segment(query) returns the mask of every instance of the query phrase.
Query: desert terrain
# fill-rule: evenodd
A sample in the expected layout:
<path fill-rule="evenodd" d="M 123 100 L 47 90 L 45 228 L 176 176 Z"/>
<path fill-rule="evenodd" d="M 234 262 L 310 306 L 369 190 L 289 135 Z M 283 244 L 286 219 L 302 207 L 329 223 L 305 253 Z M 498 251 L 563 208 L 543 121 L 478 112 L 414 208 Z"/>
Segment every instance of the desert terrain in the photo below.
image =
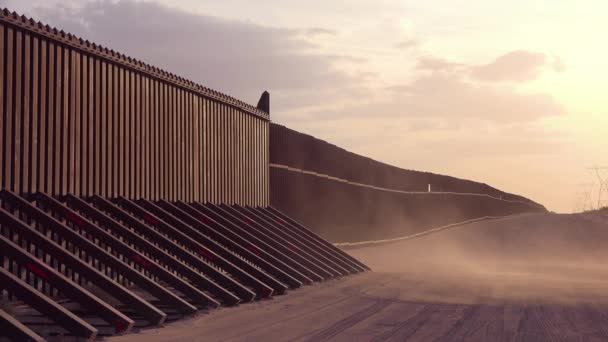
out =
<path fill-rule="evenodd" d="M 477 222 L 444 230 L 414 239 L 350 249 L 349 253 L 369 265 L 374 271 L 315 284 L 272 299 L 218 310 L 170 324 L 162 328 L 143 330 L 139 333 L 109 339 L 116 341 L 398 341 L 608 341 L 608 238 L 608 216 L 601 214 L 558 215 L 546 213 L 525 215 Z"/>

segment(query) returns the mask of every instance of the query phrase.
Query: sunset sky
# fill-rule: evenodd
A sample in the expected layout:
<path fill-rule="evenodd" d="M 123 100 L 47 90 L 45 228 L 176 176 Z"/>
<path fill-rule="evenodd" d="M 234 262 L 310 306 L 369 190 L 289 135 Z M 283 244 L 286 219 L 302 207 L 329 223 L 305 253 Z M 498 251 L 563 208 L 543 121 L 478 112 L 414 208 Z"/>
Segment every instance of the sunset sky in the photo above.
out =
<path fill-rule="evenodd" d="M 484 182 L 508 192 L 524 195 L 547 206 L 551 211 L 568 212 L 581 208 L 581 195 L 593 180 L 588 167 L 608 165 L 608 71 L 608 47 L 603 38 L 608 29 L 608 1 L 580 0 L 445 0 L 322 0 L 297 1 L 263 0 L 208 0 L 106 1 L 0 0 L 0 5 L 117 50 L 253 104 L 265 88 L 271 92 L 271 116 L 274 121 L 383 162 L 410 169 L 434 172 Z"/>

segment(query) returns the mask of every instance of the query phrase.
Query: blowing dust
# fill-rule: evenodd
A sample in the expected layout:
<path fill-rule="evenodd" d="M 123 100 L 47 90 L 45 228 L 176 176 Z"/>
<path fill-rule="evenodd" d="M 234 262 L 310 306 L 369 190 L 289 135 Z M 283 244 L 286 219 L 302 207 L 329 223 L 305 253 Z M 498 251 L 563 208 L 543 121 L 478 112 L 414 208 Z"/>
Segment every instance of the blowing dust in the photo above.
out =
<path fill-rule="evenodd" d="M 447 230 L 415 239 L 349 250 L 350 254 L 366 263 L 376 272 L 391 273 L 395 275 L 398 283 L 386 284 L 383 290 L 395 292 L 398 299 L 463 303 L 501 303 L 510 302 L 570 304 L 580 303 L 608 304 L 608 247 L 608 217 L 596 214 L 574 215 L 534 214 L 505 219 L 483 221 Z"/>

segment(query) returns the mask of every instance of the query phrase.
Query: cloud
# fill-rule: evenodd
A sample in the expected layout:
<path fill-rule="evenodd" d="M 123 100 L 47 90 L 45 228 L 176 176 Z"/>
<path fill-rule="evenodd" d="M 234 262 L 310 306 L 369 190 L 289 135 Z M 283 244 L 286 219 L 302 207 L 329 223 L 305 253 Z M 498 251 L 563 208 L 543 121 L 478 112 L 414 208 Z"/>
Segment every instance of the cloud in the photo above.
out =
<path fill-rule="evenodd" d="M 372 121 L 382 118 L 397 118 L 401 117 L 435 119 L 439 119 L 451 122 L 457 122 L 465 120 L 473 120 L 498 124 L 533 122 L 543 118 L 564 115 L 565 109 L 548 94 L 535 94 L 523 93 L 512 87 L 499 85 L 472 82 L 466 78 L 466 71 L 447 73 L 437 71 L 425 74 L 408 83 L 396 85 L 386 88 L 384 94 L 378 98 L 373 98 L 367 103 L 356 102 L 347 107 L 343 106 L 330 110 L 325 109 L 319 110 L 314 109 L 306 115 L 301 116 L 301 120 L 317 120 L 330 117 L 355 117 L 362 118 Z"/>
<path fill-rule="evenodd" d="M 547 67 L 559 72 L 565 70 L 565 66 L 562 60 L 557 57 L 550 58 L 543 53 L 521 50 L 510 52 L 499 57 L 491 63 L 483 65 L 472 67 L 471 72 L 471 77 L 481 81 L 500 82 L 504 81 L 515 82 L 524 82 L 536 79 L 542 73 L 543 69 Z"/>
<path fill-rule="evenodd" d="M 557 56 L 552 56 L 552 59 L 550 64 L 554 71 L 557 72 L 564 72 L 567 68 L 567 67 L 564 61 L 561 57 Z"/>
<path fill-rule="evenodd" d="M 358 62 L 362 61 L 351 56 L 325 54 L 314 52 L 316 47 L 311 41 L 302 37 L 302 30 L 267 27 L 244 21 L 231 20 L 187 12 L 151 2 L 122 1 L 95 1 L 72 5 L 37 7 L 33 14 L 47 23 L 106 46 L 194 81 L 255 104 L 261 92 L 266 89 L 271 92 L 274 112 L 307 105 L 297 99 L 303 99 L 318 102 L 333 95 L 339 89 L 364 83 L 362 79 L 339 70 L 334 66 L 338 61 Z M 304 33 L 315 35 L 335 33 L 322 28 L 309 28 Z"/>
<path fill-rule="evenodd" d="M 547 58 L 544 54 L 517 51 L 507 54 L 484 66 L 470 66 L 427 54 L 416 61 L 416 70 L 423 73 L 418 78 L 391 86 L 388 91 L 373 85 L 381 83 L 372 69 L 367 68 L 366 59 L 356 56 L 318 52 L 312 40 L 302 38 L 302 32 L 315 35 L 335 34 L 336 32 L 319 27 L 300 30 L 268 27 L 246 22 L 190 13 L 151 2 L 122 1 L 98 1 L 48 7 L 38 7 L 34 13 L 43 20 L 51 24 L 208 86 L 255 104 L 262 90 L 269 89 L 272 95 L 274 119 L 287 123 L 299 120 L 314 120 L 348 116 L 371 117 L 393 117 L 403 115 L 436 119 L 455 120 L 462 117 L 494 122 L 522 122 L 560 114 L 564 111 L 550 96 L 541 94 L 520 94 L 514 88 L 474 82 L 480 80 L 530 79 L 542 65 L 552 63 L 557 70 L 563 63 L 558 58 Z M 354 72 L 348 73 L 337 68 L 338 63 L 351 65 Z M 414 39 L 402 41 L 403 47 L 417 44 Z"/>
<path fill-rule="evenodd" d="M 416 66 L 416 70 L 427 71 L 453 71 L 458 68 L 460 68 L 464 65 L 459 63 L 450 62 L 445 59 L 436 57 L 431 57 L 427 56 L 419 59 Z"/>
<path fill-rule="evenodd" d="M 333 30 L 319 27 L 313 27 L 304 30 L 305 34 L 311 36 L 328 35 L 333 36 L 337 34 L 337 32 Z"/>
<path fill-rule="evenodd" d="M 406 39 L 399 42 L 395 45 L 396 48 L 406 50 L 418 47 L 419 45 L 420 47 L 420 43 L 418 40 L 411 38 L 407 39 Z"/>

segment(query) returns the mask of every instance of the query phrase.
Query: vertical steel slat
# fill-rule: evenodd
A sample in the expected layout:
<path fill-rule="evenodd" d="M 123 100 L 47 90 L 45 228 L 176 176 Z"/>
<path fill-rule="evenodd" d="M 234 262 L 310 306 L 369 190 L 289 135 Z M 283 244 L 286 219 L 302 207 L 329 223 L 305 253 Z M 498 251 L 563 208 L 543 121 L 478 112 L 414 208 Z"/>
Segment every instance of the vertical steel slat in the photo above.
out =
<path fill-rule="evenodd" d="M 163 82 L 159 81 L 156 88 L 157 104 L 157 128 L 158 134 L 157 138 L 158 140 L 157 147 L 158 151 L 157 160 L 157 171 L 158 175 L 157 184 L 157 198 L 165 198 L 166 194 L 165 183 L 166 172 L 165 174 L 165 164 L 168 162 L 164 155 L 165 151 L 165 133 L 164 114 L 165 116 L 164 101 Z"/>
<path fill-rule="evenodd" d="M 101 194 L 101 189 L 102 185 L 101 180 L 101 171 L 102 167 L 101 160 L 101 90 L 101 62 L 98 60 L 94 60 L 93 75 L 93 90 L 94 88 L 93 97 L 94 97 L 93 102 L 94 103 L 93 110 L 93 121 L 94 123 L 92 133 L 93 131 L 94 147 L 93 169 L 94 175 L 94 186 L 93 193 Z"/>
<path fill-rule="evenodd" d="M 21 31 L 17 30 L 15 33 L 15 58 L 14 63 L 15 67 L 14 72 L 14 95 L 13 124 L 13 130 L 14 136 L 11 149 L 13 161 L 13 167 L 12 171 L 13 177 L 13 181 L 12 188 L 22 191 L 21 182 L 22 182 L 21 173 L 21 157 L 22 153 L 21 149 L 23 136 L 22 131 L 22 119 L 23 115 L 22 110 L 23 97 L 22 99 L 23 65 L 22 51 L 23 45 L 23 35 Z"/>
<path fill-rule="evenodd" d="M 254 174 L 253 161 L 254 157 L 253 150 L 255 147 L 253 141 L 252 123 L 254 119 L 251 117 L 246 117 L 247 123 L 247 142 L 248 140 L 247 149 L 247 174 L 248 196 L 248 203 L 252 204 L 255 203 L 254 197 L 255 193 L 253 180 Z"/>
<path fill-rule="evenodd" d="M 224 203 L 230 204 L 234 204 L 234 194 L 233 189 L 235 184 L 234 181 L 234 176 L 233 178 L 235 172 L 233 162 L 234 155 L 233 152 L 233 131 L 232 126 L 233 122 L 232 117 L 232 108 L 225 106 L 225 116 L 224 120 L 226 121 L 225 128 L 226 126 L 226 160 L 227 170 L 226 175 L 227 199 Z"/>
<path fill-rule="evenodd" d="M 262 162 L 263 164 L 263 187 L 264 197 L 261 206 L 267 206 L 269 201 L 269 122 L 263 122 L 263 139 L 262 137 L 264 158 Z"/>
<path fill-rule="evenodd" d="M 134 186 L 132 198 L 141 198 L 141 147 L 140 137 L 141 119 L 141 110 L 140 93 L 141 89 L 140 82 L 140 78 L 137 73 L 133 73 L 133 84 L 132 82 L 133 90 L 133 120 L 132 124 L 133 136 L 133 178 Z"/>
<path fill-rule="evenodd" d="M 246 172 L 246 148 L 247 142 L 245 134 L 246 130 L 246 126 L 245 126 L 247 115 L 242 113 L 239 116 L 240 127 L 239 128 L 240 150 L 239 154 L 240 166 L 240 173 L 239 177 L 241 184 L 241 203 L 246 206 L 247 200 L 247 181 L 248 176 Z"/>
<path fill-rule="evenodd" d="M 190 132 L 192 137 L 192 148 L 191 157 L 192 163 L 191 172 L 191 176 L 193 180 L 192 186 L 192 190 L 193 196 L 190 201 L 200 201 L 199 192 L 199 188 L 201 173 L 199 169 L 200 157 L 200 141 L 199 136 L 201 132 L 199 123 L 200 117 L 198 110 L 198 97 L 194 97 L 191 93 L 191 101 L 192 105 L 191 112 L 192 123 Z M 158 200 L 155 197 L 154 200 Z"/>
<path fill-rule="evenodd" d="M 94 185 L 94 157 L 95 155 L 93 130 L 95 129 L 94 122 L 94 75 L 93 77 L 94 69 L 94 59 L 86 55 L 83 55 L 86 68 L 85 89 L 86 87 L 86 133 L 85 133 L 87 140 L 84 142 L 87 146 L 86 169 L 87 187 L 85 192 L 85 196 L 89 196 L 93 193 Z"/>
<path fill-rule="evenodd" d="M 120 80 L 119 67 L 114 64 L 112 75 L 113 80 L 112 83 L 113 121 L 113 139 L 112 143 L 113 153 L 113 174 L 112 172 L 113 180 L 113 195 L 117 197 L 120 193 L 120 182 L 121 184 L 120 170 L 123 158 L 119 148 L 123 147 L 120 143 L 120 138 L 122 127 L 121 122 L 123 118 L 120 111 L 120 96 L 119 92 L 120 88 Z"/>
<path fill-rule="evenodd" d="M 183 89 L 179 89 L 178 94 L 178 134 L 179 138 L 178 149 L 178 153 L 179 157 L 178 162 L 179 174 L 178 172 L 179 192 L 179 200 L 186 200 L 186 168 L 186 145 L 185 141 L 186 137 L 185 128 L 185 95 Z"/>
<path fill-rule="evenodd" d="M 209 115 L 210 124 L 209 133 L 209 137 L 210 165 L 209 167 L 210 171 L 210 203 L 217 203 L 217 194 L 218 180 L 217 182 L 218 162 L 217 150 L 216 146 L 217 138 L 213 139 L 213 137 L 218 137 L 216 121 L 217 113 L 215 109 L 215 101 L 208 101 Z"/>
<path fill-rule="evenodd" d="M 170 165 L 170 178 L 169 182 L 170 186 L 170 194 L 169 198 L 173 200 L 176 199 L 177 187 L 177 158 L 176 151 L 177 147 L 176 138 L 177 134 L 176 133 L 176 98 L 175 94 L 176 90 L 174 87 L 169 87 L 169 105 L 170 113 L 174 113 L 169 118 L 169 141 L 170 147 L 169 152 L 171 162 Z"/>
<path fill-rule="evenodd" d="M 242 203 L 240 197 L 240 189 L 241 183 L 240 170 L 241 166 L 239 162 L 240 157 L 239 152 L 239 144 L 240 134 L 239 123 L 240 113 L 236 108 L 232 108 L 232 122 L 233 146 L 232 150 L 233 170 L 233 204 L 238 204 Z"/>
<path fill-rule="evenodd" d="M 102 61 L 100 71 L 101 88 L 100 101 L 101 106 L 100 110 L 100 135 L 101 139 L 100 146 L 100 150 L 101 158 L 99 166 L 101 170 L 100 177 L 100 193 L 103 197 L 108 195 L 107 187 L 108 189 L 108 166 L 109 164 L 107 159 L 108 153 L 108 144 L 107 140 L 108 136 L 108 131 L 107 86 L 107 63 Z"/>
<path fill-rule="evenodd" d="M 69 147 L 70 133 L 69 129 L 71 124 L 70 109 L 70 72 L 71 74 L 70 65 L 71 67 L 70 49 L 66 47 L 62 47 L 62 73 L 60 78 L 61 84 L 61 154 L 60 183 L 61 183 L 59 196 L 67 194 L 69 189 L 68 186 L 70 173 L 69 162 L 68 164 L 70 145 Z"/>
<path fill-rule="evenodd" d="M 220 148 L 221 146 L 222 156 L 221 158 L 222 162 L 222 172 L 221 176 L 222 192 L 222 198 L 221 203 L 230 203 L 230 193 L 229 176 L 230 178 L 229 151 L 230 145 L 229 140 L 230 136 L 229 127 L 229 115 L 228 108 L 224 104 L 220 104 L 221 112 L 221 119 L 220 119 L 222 130 L 222 138 Z"/>
<path fill-rule="evenodd" d="M 229 176 L 230 172 L 229 167 L 229 150 L 228 152 L 230 146 L 229 141 L 229 119 L 228 108 L 224 104 L 220 104 L 221 112 L 220 110 L 221 116 L 220 121 L 222 129 L 222 138 L 220 147 L 221 147 L 222 154 L 221 158 L 222 162 L 222 172 L 221 176 L 222 192 L 222 196 L 221 203 L 230 203 L 230 195 Z"/>
<path fill-rule="evenodd" d="M 107 139 L 106 143 L 107 155 L 107 196 L 111 198 L 115 197 L 115 173 L 116 169 L 115 165 L 117 161 L 115 153 L 116 152 L 115 147 L 116 145 L 115 140 L 117 132 L 115 125 L 116 122 L 115 117 L 115 100 L 114 96 L 115 82 L 114 71 L 115 67 L 113 63 L 108 63 L 106 71 L 107 79 L 106 93 L 107 99 Z"/>
<path fill-rule="evenodd" d="M 193 146 L 192 141 L 192 114 L 191 97 L 189 92 L 185 92 L 185 116 L 184 120 L 185 140 L 185 144 L 184 149 L 186 157 L 185 158 L 185 171 L 184 175 L 186 190 L 186 194 L 185 199 L 190 202 L 192 201 L 193 184 L 192 163 L 193 162 L 192 155 L 192 150 Z"/>
<path fill-rule="evenodd" d="M 159 100 L 160 100 L 160 146 L 160 180 L 161 198 L 167 198 L 168 190 L 167 182 L 168 176 L 167 168 L 170 163 L 168 162 L 169 160 L 167 153 L 167 121 L 168 113 L 166 108 L 167 104 L 166 97 L 166 87 L 164 82 L 160 82 L 159 86 L 160 86 Z"/>
<path fill-rule="evenodd" d="M 219 137 L 217 123 L 217 113 L 215 101 L 209 99 L 208 102 L 209 126 L 208 132 L 209 152 L 209 163 L 210 177 L 209 182 L 210 202 L 215 203 L 218 201 L 218 192 L 219 184 L 218 180 L 219 164 L 217 149 L 217 142 Z"/>
<path fill-rule="evenodd" d="M 7 133 L 5 132 L 6 112 L 5 107 L 6 89 L 7 87 L 5 75 L 6 75 L 5 68 L 5 55 L 8 49 L 6 45 L 5 34 L 6 33 L 5 26 L 0 23 L 0 48 L 1 46 L 0 55 L 0 135 L 0 188 L 6 187 L 5 178 L 6 171 L 5 168 L 5 149 L 6 143 L 5 139 Z M 1 258 L 0 261 L 3 263 L 5 259 Z"/>
<path fill-rule="evenodd" d="M 241 170 L 242 166 L 240 162 L 241 157 L 240 154 L 240 136 L 241 138 L 240 121 L 241 115 L 237 109 L 233 109 L 233 139 L 234 145 L 233 149 L 234 171 L 234 200 L 233 204 L 242 204 L 241 193 Z"/>
<path fill-rule="evenodd" d="M 128 93 L 127 100 L 129 104 L 128 109 L 129 133 L 128 145 L 129 151 L 129 158 L 128 162 L 129 166 L 129 172 L 128 176 L 129 190 L 128 192 L 129 198 L 135 198 L 135 185 L 136 187 L 135 172 L 136 156 L 135 143 L 134 139 L 135 135 L 135 113 L 134 106 L 135 108 L 134 89 L 134 76 L 133 72 L 128 72 Z"/>
<path fill-rule="evenodd" d="M 56 135 L 55 125 L 57 114 L 56 115 L 55 94 L 57 90 L 55 79 L 57 74 L 57 63 L 55 59 L 57 55 L 55 44 L 48 43 L 47 57 L 49 61 L 47 71 L 47 81 L 45 85 L 46 89 L 47 103 L 47 113 L 48 113 L 46 125 L 47 135 L 47 149 L 46 158 L 47 170 L 46 179 L 47 189 L 50 194 L 57 194 L 57 174 L 56 169 L 57 165 L 56 146 Z"/>
<path fill-rule="evenodd" d="M 234 111 L 232 107 L 226 106 L 227 114 L 227 147 L 227 165 L 228 163 L 227 183 L 229 199 L 225 203 L 231 205 L 235 203 L 235 189 L 236 183 L 235 178 L 236 170 L 234 160 L 235 162 L 234 146 L 235 148 L 234 135 Z"/>
<path fill-rule="evenodd" d="M 76 146 L 75 135 L 75 123 L 76 119 L 75 106 L 75 70 L 74 51 L 70 49 L 66 49 L 65 57 L 67 66 L 67 77 L 64 78 L 66 89 L 64 95 L 65 124 L 67 136 L 65 139 L 66 143 L 66 151 L 64 156 L 66 160 L 66 167 L 64 171 L 67 175 L 65 191 L 62 195 L 69 193 L 74 193 L 75 169 L 75 150 Z"/>
<path fill-rule="evenodd" d="M 153 133 L 151 136 L 153 150 L 152 154 L 153 162 L 153 172 L 152 176 L 153 186 L 153 191 L 151 198 L 155 200 L 159 198 L 160 194 L 160 180 L 161 176 L 160 169 L 160 164 L 162 161 L 160 158 L 160 147 L 162 143 L 160 133 L 160 112 L 159 103 L 160 105 L 159 96 L 159 82 L 154 79 L 152 90 L 152 96 L 151 96 L 153 108 Z"/>
<path fill-rule="evenodd" d="M 175 133 L 174 137 L 175 141 L 174 146 L 175 160 L 175 185 L 176 183 L 175 194 L 176 192 L 175 198 L 181 200 L 183 199 L 182 194 L 182 173 L 183 169 L 181 163 L 182 165 L 182 137 L 181 130 L 182 132 L 181 121 L 181 89 L 176 89 L 174 93 L 175 101 L 174 106 L 175 110 L 174 115 L 175 127 L 174 131 Z"/>
<path fill-rule="evenodd" d="M 210 199 L 210 168 L 211 170 L 210 159 L 209 145 L 210 125 L 208 107 L 208 100 L 204 98 L 201 98 L 202 131 L 203 133 L 202 141 L 203 145 L 203 166 L 202 164 L 203 180 L 202 187 L 203 197 L 202 202 L 207 203 Z"/>
<path fill-rule="evenodd" d="M 189 141 L 188 116 L 189 107 L 188 102 L 188 94 L 184 91 L 182 94 L 182 106 L 183 110 L 182 123 L 182 139 L 183 143 L 182 148 L 182 153 L 183 157 L 182 162 L 183 171 L 182 175 L 183 179 L 183 185 L 184 191 L 182 199 L 189 202 L 191 201 L 190 196 L 190 188 L 189 167 L 190 163 L 189 159 L 190 149 L 187 142 Z"/>
<path fill-rule="evenodd" d="M 138 106 L 137 112 L 138 114 L 138 122 L 137 126 L 138 134 L 138 150 L 139 159 L 138 166 L 139 170 L 137 173 L 139 188 L 136 198 L 144 198 L 146 193 L 147 175 L 147 170 L 146 165 L 147 157 L 146 153 L 147 145 L 145 141 L 146 137 L 146 128 L 147 116 L 145 98 L 145 89 L 146 91 L 145 82 L 146 78 L 138 74 L 137 77 L 137 88 L 138 90 L 136 98 Z"/>
<path fill-rule="evenodd" d="M 253 120 L 253 139 L 252 143 L 254 144 L 254 161 L 253 159 L 254 167 L 254 171 L 253 175 L 254 187 L 253 194 L 254 192 L 254 202 L 259 205 L 260 201 L 260 172 L 259 167 L 260 169 L 260 153 L 259 128 L 259 124 L 257 120 Z"/>
<path fill-rule="evenodd" d="M 239 137 L 238 122 L 238 112 L 235 108 L 231 108 L 231 119 L 232 141 L 232 149 L 231 153 L 232 167 L 232 204 L 239 203 L 239 190 L 241 183 L 239 176 L 239 168 L 238 141 Z"/>
<path fill-rule="evenodd" d="M 88 58 L 86 54 L 81 54 L 79 63 L 80 65 L 80 73 L 81 77 L 79 86 L 81 98 L 80 106 L 81 118 L 81 159 L 80 172 L 82 177 L 81 182 L 81 196 L 89 196 L 89 183 L 91 179 L 89 172 L 90 154 L 89 131 L 89 102 L 90 100 L 88 88 L 88 76 L 89 72 L 88 67 Z"/>
<path fill-rule="evenodd" d="M 125 153 L 125 130 L 124 93 L 124 69 L 118 67 L 115 75 L 116 81 L 115 98 L 117 109 L 116 113 L 118 125 L 118 138 L 115 143 L 116 145 L 118 158 L 117 171 L 117 188 L 116 193 L 121 196 L 125 195 L 124 187 L 125 181 L 125 162 L 126 158 Z"/>
<path fill-rule="evenodd" d="M 154 93 L 154 80 L 149 79 L 147 83 L 147 90 L 146 92 L 147 96 L 148 118 L 148 175 L 149 179 L 148 183 L 148 194 L 145 198 L 153 198 L 155 195 L 155 170 L 156 166 L 155 163 L 156 143 L 157 143 L 155 131 L 155 108 L 154 104 L 155 100 Z"/>
<path fill-rule="evenodd" d="M 224 137 L 222 108 L 221 105 L 214 101 L 214 105 L 216 109 L 215 116 L 215 129 L 217 138 L 215 140 L 215 146 L 217 169 L 215 180 L 217 182 L 216 193 L 216 203 L 220 203 L 224 201 L 224 167 L 223 167 L 225 159 L 223 153 L 223 147 L 225 146 L 223 142 Z"/>
<path fill-rule="evenodd" d="M 82 121 L 83 123 L 81 101 L 82 91 L 81 83 L 82 79 L 81 70 L 81 55 L 79 52 L 72 50 L 73 66 L 72 80 L 73 88 L 72 94 L 74 98 L 71 102 L 73 105 L 72 113 L 75 113 L 74 120 L 74 138 L 73 142 L 74 146 L 74 158 L 73 162 L 74 168 L 73 193 L 82 196 L 82 176 L 81 172 L 83 163 L 81 156 L 83 147 L 83 128 Z"/>
<path fill-rule="evenodd" d="M 167 159 L 173 161 L 166 166 L 167 176 L 166 182 L 167 192 L 167 198 L 174 199 L 174 171 L 175 161 L 174 150 L 175 144 L 173 139 L 174 135 L 174 124 L 173 95 L 173 88 L 167 85 L 165 89 L 166 108 L 165 119 L 166 126 L 165 130 L 166 142 L 166 147 L 165 155 Z"/>
<path fill-rule="evenodd" d="M 21 156 L 21 164 L 20 171 L 22 179 L 21 184 L 21 193 L 27 193 L 31 192 L 31 174 L 32 170 L 31 165 L 31 143 L 30 139 L 32 138 L 31 131 L 32 123 L 31 108 L 30 104 L 31 96 L 30 82 L 31 70 L 31 34 L 23 33 L 23 71 L 22 75 L 23 79 L 22 84 L 22 130 L 22 142 L 20 154 Z"/>
<path fill-rule="evenodd" d="M 104 100 L 105 104 L 105 120 L 106 124 L 105 139 L 105 143 L 103 147 L 105 150 L 106 157 L 105 168 L 105 196 L 110 197 L 114 197 L 113 188 L 113 183 L 114 179 L 113 175 L 114 169 L 114 145 L 113 141 L 115 132 L 114 127 L 113 84 L 113 71 L 114 65 L 110 61 L 105 64 L 105 96 Z"/>
<path fill-rule="evenodd" d="M 215 193 L 216 197 L 214 203 L 220 203 L 224 200 L 222 190 L 223 192 L 223 155 L 222 151 L 223 141 L 222 118 L 220 105 L 217 102 L 213 101 L 214 111 L 214 133 L 216 138 L 212 140 L 214 140 L 214 150 L 216 155 L 215 159 L 216 167 L 216 171 L 214 179 L 216 186 Z"/>
<path fill-rule="evenodd" d="M 145 77 L 142 77 L 142 91 L 141 95 L 142 99 L 142 161 L 142 174 L 143 188 L 141 198 L 148 198 L 150 191 L 150 140 L 149 142 L 150 134 L 150 120 L 149 97 L 149 78 Z"/>

